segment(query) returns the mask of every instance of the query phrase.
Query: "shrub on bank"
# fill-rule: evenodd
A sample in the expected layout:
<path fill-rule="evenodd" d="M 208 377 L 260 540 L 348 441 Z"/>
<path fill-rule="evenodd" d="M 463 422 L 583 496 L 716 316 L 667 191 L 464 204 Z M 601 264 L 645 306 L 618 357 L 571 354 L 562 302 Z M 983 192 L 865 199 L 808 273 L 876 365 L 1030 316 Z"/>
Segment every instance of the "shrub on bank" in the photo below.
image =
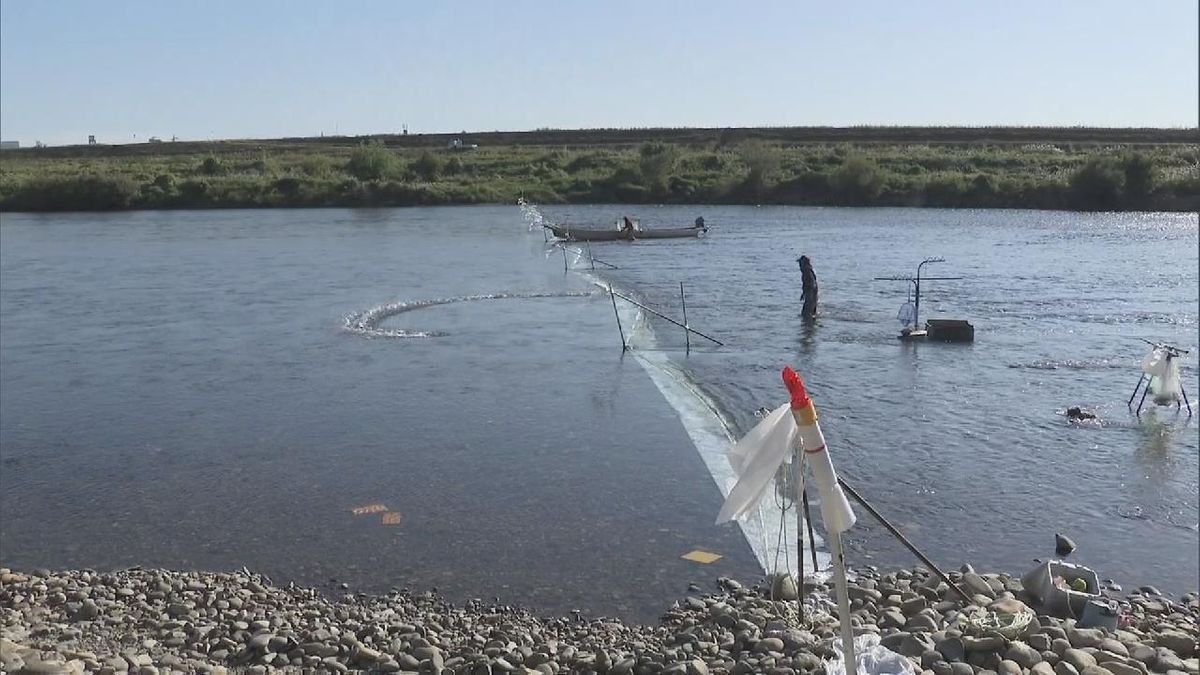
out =
<path fill-rule="evenodd" d="M 437 179 L 442 167 L 441 160 L 428 151 L 424 151 L 410 166 L 411 171 L 418 177 L 427 182 L 432 182 Z"/>
<path fill-rule="evenodd" d="M 1070 191 L 1070 202 L 1073 208 L 1081 210 L 1114 210 L 1121 204 L 1124 175 L 1115 162 L 1107 158 L 1093 158 L 1071 176 L 1069 183 Z"/>
<path fill-rule="evenodd" d="M 1146 206 L 1155 187 L 1156 177 L 1154 164 L 1152 160 L 1142 153 L 1134 152 L 1124 156 L 1121 161 L 1124 183 L 1124 193 L 1128 205 L 1137 208 Z"/>
<path fill-rule="evenodd" d="M 883 178 L 876 164 L 861 155 L 851 155 L 830 175 L 830 185 L 834 196 L 840 203 L 850 205 L 870 205 L 883 190 Z"/>
<path fill-rule="evenodd" d="M 846 143 L 784 145 L 740 131 L 729 135 L 727 149 L 708 143 L 646 141 L 600 148 L 528 146 L 485 147 L 469 155 L 443 155 L 435 149 L 405 157 L 377 141 L 359 146 L 286 147 L 267 154 L 264 145 L 215 144 L 193 155 L 125 155 L 6 153 L 0 171 L 0 210 L 68 210 L 234 206 L 387 205 L 507 202 L 522 194 L 543 202 L 595 202 L 855 205 L 1195 210 L 1200 204 L 1200 150 L 1195 146 L 1143 146 L 1026 148 L 1004 145 L 854 145 Z"/>
<path fill-rule="evenodd" d="M 365 181 L 390 179 L 398 173 L 399 165 L 395 155 L 380 143 L 376 142 L 362 144 L 353 150 L 345 167 L 346 172 L 358 179 Z"/>
<path fill-rule="evenodd" d="M 203 159 L 198 168 L 198 172 L 203 175 L 210 176 L 215 176 L 225 174 L 225 168 L 222 162 L 216 156 L 210 155 Z"/>
<path fill-rule="evenodd" d="M 132 180 L 123 176 L 109 177 L 85 174 L 72 177 L 55 177 L 29 181 L 17 187 L 5 201 L 3 207 L 8 210 L 35 211 L 75 211 L 91 210 L 100 211 L 130 208 L 140 191 L 140 186 Z"/>
<path fill-rule="evenodd" d="M 748 171 L 745 182 L 745 189 L 752 197 L 765 193 L 771 181 L 780 168 L 780 155 L 777 149 L 761 141 L 751 140 L 743 143 L 739 148 L 739 154 Z"/>

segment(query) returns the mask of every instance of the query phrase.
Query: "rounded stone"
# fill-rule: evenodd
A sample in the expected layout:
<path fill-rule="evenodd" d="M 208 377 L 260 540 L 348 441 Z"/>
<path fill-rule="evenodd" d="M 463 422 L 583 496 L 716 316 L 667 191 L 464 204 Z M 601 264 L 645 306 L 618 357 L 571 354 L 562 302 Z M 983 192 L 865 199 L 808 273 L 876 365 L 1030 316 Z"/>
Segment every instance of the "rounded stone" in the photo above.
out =
<path fill-rule="evenodd" d="M 1068 663 L 1081 673 L 1086 667 L 1098 665 L 1096 659 L 1090 654 L 1079 649 L 1068 649 L 1062 655 L 1063 661 Z"/>
<path fill-rule="evenodd" d="M 1022 675 L 1022 667 L 1015 661 L 1008 659 L 1004 659 L 1000 661 L 997 671 L 998 675 Z"/>

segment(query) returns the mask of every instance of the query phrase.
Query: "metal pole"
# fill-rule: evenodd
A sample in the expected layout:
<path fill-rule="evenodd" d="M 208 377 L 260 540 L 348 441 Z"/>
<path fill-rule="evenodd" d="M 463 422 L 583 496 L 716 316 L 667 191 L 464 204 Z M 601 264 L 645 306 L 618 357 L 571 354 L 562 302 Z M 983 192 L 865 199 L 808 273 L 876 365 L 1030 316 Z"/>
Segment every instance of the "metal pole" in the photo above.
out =
<path fill-rule="evenodd" d="M 920 270 L 918 267 L 918 273 L 917 278 L 914 283 L 915 284 L 914 314 L 913 319 L 913 330 L 920 330 L 919 325 L 920 286 Z"/>
<path fill-rule="evenodd" d="M 842 478 L 838 476 L 838 483 L 894 536 L 944 582 L 952 589 L 969 602 L 973 599 L 963 591 L 935 564 L 919 550 L 852 487 L 845 482 Z"/>
<path fill-rule="evenodd" d="M 564 245 L 560 245 L 563 254 L 564 268 L 564 273 L 568 272 L 569 270 L 567 257 L 566 246 Z"/>
<path fill-rule="evenodd" d="M 589 257 L 591 268 L 593 270 L 595 270 L 595 260 L 592 254 L 590 246 L 590 242 L 587 242 L 587 250 Z"/>
<path fill-rule="evenodd" d="M 628 350 L 628 346 L 624 338 L 619 312 L 615 300 L 615 295 L 611 285 L 607 288 L 610 292 L 610 297 L 614 311 L 622 344 L 622 349 L 623 353 Z"/>
<path fill-rule="evenodd" d="M 1180 388 L 1185 404 L 1186 404 L 1189 417 L 1192 416 L 1192 410 L 1190 404 L 1186 395 L 1186 391 L 1181 384 Z"/>
<path fill-rule="evenodd" d="M 1145 378 L 1145 373 L 1141 373 L 1139 376 L 1139 380 L 1129 399 L 1127 403 L 1127 407 L 1132 407 L 1132 401 L 1136 396 L 1139 389 L 1142 383 Z"/>
<path fill-rule="evenodd" d="M 686 309 L 686 302 L 684 288 L 684 284 L 681 280 L 680 284 L 681 300 L 685 332 L 685 345 L 686 353 L 690 355 L 690 334 L 688 324 Z"/>
<path fill-rule="evenodd" d="M 811 558 L 813 564 L 814 572 L 819 571 L 815 541 L 815 536 L 812 523 L 809 500 L 806 486 L 802 492 L 803 502 L 803 513 L 809 536 Z"/>
<path fill-rule="evenodd" d="M 719 345 L 724 346 L 723 342 L 694 329 L 692 329 L 671 318 L 666 316 L 658 311 L 646 306 L 639 302 L 621 294 L 615 292 L 615 296 L 620 298 L 675 325 L 686 329 L 695 334 Z"/>
<path fill-rule="evenodd" d="M 1139 401 L 1139 405 L 1135 413 L 1137 415 L 1140 417 L 1140 411 L 1144 405 L 1144 401 L 1148 393 L 1149 389 L 1150 382 L 1147 382 L 1146 386 L 1143 388 L 1143 392 L 1140 400 Z"/>
<path fill-rule="evenodd" d="M 853 637 L 845 567 L 845 563 L 842 546 L 841 533 L 831 533 L 830 540 L 835 572 L 835 586 L 838 597 L 842 644 L 846 675 L 856 675 L 856 664 L 854 656 Z"/>
<path fill-rule="evenodd" d="M 797 596 L 799 621 L 803 624 L 804 620 L 804 558 L 803 529 L 800 505 L 800 497 L 803 492 L 803 468 L 802 461 L 803 453 L 798 447 L 793 449 L 794 481 L 794 504 L 797 520 L 796 534 L 797 542 L 798 573 L 797 578 Z"/>

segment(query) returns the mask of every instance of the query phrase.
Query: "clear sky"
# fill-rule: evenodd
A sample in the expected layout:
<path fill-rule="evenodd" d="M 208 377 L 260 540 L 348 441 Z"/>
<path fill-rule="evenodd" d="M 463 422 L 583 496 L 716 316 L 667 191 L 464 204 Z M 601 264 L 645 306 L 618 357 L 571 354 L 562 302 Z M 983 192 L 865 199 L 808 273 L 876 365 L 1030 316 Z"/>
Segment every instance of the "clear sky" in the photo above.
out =
<path fill-rule="evenodd" d="M 28 143 L 83 143 L 90 132 L 102 142 L 129 142 L 153 136 L 193 139 L 399 132 L 403 123 L 413 132 L 640 126 L 889 125 L 991 125 L 1197 126 L 1198 89 L 1198 0 L 856 0 L 848 2 L 663 0 L 520 0 L 461 2 L 366 0 L 0 0 L 0 138 Z"/>

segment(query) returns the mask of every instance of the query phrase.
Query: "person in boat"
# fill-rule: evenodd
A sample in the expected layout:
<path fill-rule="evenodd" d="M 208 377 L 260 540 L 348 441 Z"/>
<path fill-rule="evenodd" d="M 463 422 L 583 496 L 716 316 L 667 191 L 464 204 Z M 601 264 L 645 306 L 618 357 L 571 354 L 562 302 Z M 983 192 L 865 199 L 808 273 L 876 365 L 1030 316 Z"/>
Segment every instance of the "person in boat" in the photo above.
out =
<path fill-rule="evenodd" d="M 817 279 L 810 260 L 807 256 L 802 255 L 797 259 L 802 275 L 802 309 L 801 316 L 805 318 L 813 318 L 817 315 L 818 293 L 818 286 Z"/>
<path fill-rule="evenodd" d="M 621 230 L 624 235 L 630 239 L 634 239 L 635 227 L 633 220 L 628 216 L 623 216 L 623 225 Z"/>
<path fill-rule="evenodd" d="M 705 229 L 705 221 L 702 216 L 696 218 L 694 222 L 694 229 Z"/>

